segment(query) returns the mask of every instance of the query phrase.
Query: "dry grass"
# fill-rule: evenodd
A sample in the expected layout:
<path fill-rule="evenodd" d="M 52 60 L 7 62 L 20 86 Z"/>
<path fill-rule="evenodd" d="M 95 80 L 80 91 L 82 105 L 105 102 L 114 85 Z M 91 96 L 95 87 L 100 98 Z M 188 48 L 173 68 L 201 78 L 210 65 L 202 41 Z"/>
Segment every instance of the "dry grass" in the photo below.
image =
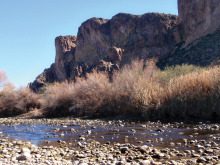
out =
<path fill-rule="evenodd" d="M 159 109 L 159 118 L 164 118 L 177 119 L 186 120 L 190 119 L 198 120 L 202 119 L 207 120 L 220 120 L 220 67 L 214 67 L 214 68 L 204 69 L 184 75 L 178 77 L 170 80 L 166 86 L 165 85 L 165 90 L 163 94 L 163 103 Z"/>
<path fill-rule="evenodd" d="M 155 66 L 152 61 L 149 61 L 146 67 L 144 68 L 145 65 L 143 61 L 134 61 L 131 65 L 127 65 L 121 71 L 114 74 L 113 77 L 113 82 L 110 82 L 107 73 L 99 73 L 95 72 L 87 75 L 87 78 L 78 78 L 75 83 L 64 82 L 60 84 L 58 83 L 47 87 L 45 93 L 45 99 L 44 106 L 45 112 L 47 116 L 63 116 L 73 114 L 71 115 L 84 116 L 95 117 L 100 116 L 105 117 L 109 116 L 140 115 L 141 111 L 141 106 L 147 102 L 149 102 L 149 97 L 146 101 L 146 92 L 148 89 L 151 93 L 151 78 L 157 70 Z M 153 95 L 152 93 L 151 99 L 155 99 Z"/>
<path fill-rule="evenodd" d="M 0 93 L 1 93 L 0 98 L 0 117 L 16 116 L 17 115 L 28 112 L 35 109 L 36 108 L 40 108 L 40 100 L 38 95 L 36 94 L 35 94 L 28 89 L 21 88 L 17 90 L 15 90 L 12 88 L 6 87 L 8 88 L 4 88 Z"/>
<path fill-rule="evenodd" d="M 160 92 L 155 92 L 161 89 L 160 84 L 156 82 L 153 81 L 155 73 L 159 71 L 158 70 L 155 65 L 154 61 L 149 60 L 146 64 L 142 61 L 133 61 L 131 65 L 129 65 L 125 66 L 122 70 L 116 73 L 113 77 L 113 86 L 112 90 L 114 91 L 113 102 L 115 106 L 111 108 L 113 111 L 117 111 L 118 116 L 119 115 L 134 116 L 138 116 L 142 113 L 142 109 L 148 107 L 148 108 L 153 106 L 151 105 L 158 99 L 158 95 L 156 95 Z M 111 101 L 109 104 L 112 105 Z M 156 87 L 158 88 L 152 88 L 154 87 L 152 86 Z"/>
<path fill-rule="evenodd" d="M 216 120 L 220 118 L 220 104 L 219 100 L 220 96 L 220 68 L 216 67 L 207 69 L 198 68 L 193 66 L 179 66 L 172 68 L 167 68 L 164 72 L 157 69 L 154 61 L 151 60 L 146 63 L 142 61 L 135 61 L 130 65 L 128 65 L 113 75 L 113 81 L 109 82 L 108 76 L 104 73 L 89 73 L 86 79 L 82 78 L 77 79 L 76 83 L 71 83 L 65 82 L 47 87 L 45 94 L 44 110 L 48 116 L 64 116 L 69 115 L 95 117 L 126 116 L 148 119 L 163 120 L 184 120 L 197 119 Z M 172 73 L 172 75 L 168 75 L 168 73 Z"/>
<path fill-rule="evenodd" d="M 93 74 L 88 74 L 86 79 L 84 78 L 78 78 L 76 82 L 77 83 L 62 82 L 64 83 L 57 83 L 46 88 L 45 95 L 44 107 L 45 113 L 48 116 L 65 116 L 71 114 L 78 115 L 76 116 L 81 116 L 95 114 L 95 112 L 101 105 L 106 96 L 108 96 L 108 91 L 111 87 L 111 83 L 109 83 L 109 80 L 107 74 L 101 73 L 91 73 Z"/>
<path fill-rule="evenodd" d="M 159 78 L 158 79 L 161 83 L 165 83 L 164 84 L 169 82 L 170 80 L 170 79 L 185 75 L 190 73 L 199 71 L 203 68 L 194 65 L 190 65 L 186 64 L 184 65 L 179 65 L 167 67 L 163 70 L 158 72 L 155 74 L 155 78 Z"/>
<path fill-rule="evenodd" d="M 39 96 L 31 92 L 30 90 L 22 88 L 15 90 L 13 85 L 8 81 L 6 73 L 4 71 L 0 71 L 0 117 L 16 116 L 17 115 L 28 112 L 35 109 L 40 107 L 40 101 Z"/>
<path fill-rule="evenodd" d="M 45 116 L 51 117 L 70 116 L 105 117 L 126 116 L 134 118 L 149 120 L 220 120 L 220 67 L 201 68 L 190 65 L 186 65 L 167 68 L 161 72 L 155 65 L 155 60 L 150 60 L 146 62 L 142 61 L 133 61 L 131 65 L 126 66 L 112 75 L 111 81 L 109 81 L 108 74 L 95 72 L 88 74 L 86 78 L 78 78 L 75 83 L 71 82 L 56 83 L 47 87 L 43 95 L 38 95 L 31 92 L 27 89 L 22 89 L 16 90 L 10 85 L 6 85 L 0 92 L 0 117 L 9 116 L 13 116 L 31 111 L 36 108 L 39 108 L 41 104 Z M 40 99 L 44 100 L 41 103 Z"/>

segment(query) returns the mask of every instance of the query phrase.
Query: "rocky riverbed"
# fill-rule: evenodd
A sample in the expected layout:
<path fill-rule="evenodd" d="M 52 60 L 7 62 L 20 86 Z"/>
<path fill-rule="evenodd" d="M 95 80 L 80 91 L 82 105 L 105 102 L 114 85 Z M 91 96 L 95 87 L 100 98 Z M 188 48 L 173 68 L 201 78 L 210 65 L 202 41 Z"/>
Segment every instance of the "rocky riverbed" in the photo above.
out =
<path fill-rule="evenodd" d="M 71 164 L 139 164 L 137 165 L 160 164 L 220 164 L 220 125 L 207 122 L 193 123 L 188 124 L 184 123 L 138 122 L 132 122 L 120 120 L 110 120 L 106 121 L 100 120 L 86 120 L 70 118 L 60 119 L 28 119 L 6 118 L 0 120 L 0 164 Z"/>

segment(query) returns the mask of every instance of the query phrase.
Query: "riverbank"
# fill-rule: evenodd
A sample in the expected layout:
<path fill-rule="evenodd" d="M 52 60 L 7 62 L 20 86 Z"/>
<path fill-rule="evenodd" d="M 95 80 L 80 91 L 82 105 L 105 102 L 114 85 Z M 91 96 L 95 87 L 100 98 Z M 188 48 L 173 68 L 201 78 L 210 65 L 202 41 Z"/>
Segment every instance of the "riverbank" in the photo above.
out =
<path fill-rule="evenodd" d="M 219 89 L 220 79 L 220 67 L 215 66 L 204 68 L 191 65 L 186 65 L 169 67 L 164 70 L 157 68 L 154 61 L 150 60 L 146 62 L 142 61 L 133 61 L 131 65 L 126 66 L 113 74 L 110 81 L 108 73 L 98 72 L 95 71 L 86 75 L 86 77 L 79 77 L 74 81 L 67 81 L 60 83 L 49 84 L 42 89 L 42 93 L 36 94 L 27 89 L 14 90 L 7 87 L 0 91 L 0 117 L 6 117 L 29 113 L 35 113 L 42 117 L 63 117 L 72 116 L 77 117 L 98 118 L 131 116 L 139 120 L 152 121 L 162 120 L 165 121 L 204 121 L 219 121 L 220 117 L 220 93 Z"/>
<path fill-rule="evenodd" d="M 1 129 L 0 152 L 0 160 L 1 164 L 86 164 L 173 164 L 218 164 L 220 157 L 220 124 L 202 123 L 192 123 L 194 124 L 178 123 L 144 122 L 132 122 L 120 120 L 111 120 L 107 121 L 99 120 L 85 120 L 73 118 L 47 119 L 28 119 L 6 118 L 0 120 Z"/>

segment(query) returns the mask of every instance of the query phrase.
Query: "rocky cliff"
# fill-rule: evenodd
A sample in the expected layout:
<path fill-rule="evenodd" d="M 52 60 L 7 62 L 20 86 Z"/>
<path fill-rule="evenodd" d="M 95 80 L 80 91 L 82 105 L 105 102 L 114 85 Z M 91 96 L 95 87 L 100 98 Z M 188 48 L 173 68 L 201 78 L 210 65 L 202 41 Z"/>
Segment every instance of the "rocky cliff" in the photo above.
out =
<path fill-rule="evenodd" d="M 59 82 L 63 81 L 73 76 L 72 68 L 74 67 L 75 61 L 75 54 L 77 37 L 73 36 L 60 36 L 55 39 L 56 54 L 55 63 L 55 70 L 56 80 Z"/>
<path fill-rule="evenodd" d="M 178 4 L 179 16 L 170 15 L 155 13 L 149 13 L 142 15 L 134 15 L 121 13 L 116 15 L 109 20 L 100 18 L 92 18 L 84 22 L 79 28 L 77 36 L 60 36 L 55 39 L 56 53 L 56 57 L 55 62 L 50 68 L 45 70 L 33 83 L 29 84 L 29 86 L 32 90 L 36 91 L 46 83 L 50 83 L 56 81 L 60 82 L 66 80 L 73 80 L 78 76 L 85 76 L 85 74 L 94 70 L 103 71 L 110 73 L 124 65 L 130 63 L 133 59 L 140 58 L 145 59 L 154 57 L 158 58 L 162 66 L 169 64 L 178 64 L 177 59 L 183 58 L 183 61 L 187 63 L 191 59 L 200 59 L 199 56 L 203 59 L 207 59 L 207 56 L 211 56 L 209 48 L 205 49 L 208 51 L 203 51 L 204 44 L 206 40 L 206 35 L 216 33 L 217 39 L 219 35 L 217 32 L 220 28 L 220 22 L 218 18 L 220 18 L 220 0 L 178 0 Z M 194 55 L 192 56 L 188 50 L 196 46 L 197 53 L 193 51 Z M 214 39 L 207 37 L 214 47 L 218 47 Z M 211 59 L 209 63 L 220 56 L 216 50 L 215 53 L 215 58 L 209 58 Z M 199 64 L 198 60 L 193 63 Z M 205 39 L 200 40 L 201 37 Z M 212 49 L 219 50 L 214 48 Z"/>
<path fill-rule="evenodd" d="M 220 30 L 216 32 L 205 36 L 206 37 L 201 37 L 197 39 L 191 43 L 186 46 L 182 47 L 184 43 L 179 43 L 173 52 L 167 57 L 159 60 L 158 65 L 161 69 L 162 69 L 167 66 L 179 65 L 186 64 L 190 64 L 199 66 L 204 67 L 206 66 L 220 64 Z"/>
<path fill-rule="evenodd" d="M 154 13 L 149 13 L 142 15 L 134 15 L 121 13 L 116 15 L 110 20 L 99 18 L 92 18 L 84 22 L 79 28 L 77 37 L 73 36 L 60 36 L 55 39 L 56 55 L 55 63 L 51 65 L 51 67 L 38 76 L 34 82 L 29 84 L 29 87 L 34 91 L 36 91 L 45 84 L 56 81 L 60 82 L 69 79 L 73 79 L 77 76 L 82 76 L 93 70 L 104 71 L 111 73 L 116 69 L 118 69 L 125 64 L 130 63 L 133 59 L 140 58 L 148 59 L 146 58 L 156 57 L 160 58 L 165 57 L 173 50 L 177 42 L 175 36 L 175 30 L 177 22 L 177 16 Z"/>
<path fill-rule="evenodd" d="M 76 57 L 76 62 L 83 63 L 87 64 L 90 67 L 96 65 L 98 61 L 102 59 L 106 61 L 110 61 L 113 62 L 108 55 L 109 50 L 113 47 L 121 48 L 123 52 L 118 62 L 121 65 L 128 63 L 135 58 L 164 57 L 174 48 L 176 42 L 174 34 L 175 26 L 177 21 L 177 17 L 172 15 L 167 15 L 154 13 L 150 13 L 139 16 L 128 14 L 121 13 L 114 16 L 111 20 L 107 20 L 95 18 L 90 19 L 83 23 L 79 29 L 77 40 Z"/>
<path fill-rule="evenodd" d="M 43 87 L 46 83 L 52 83 L 56 81 L 59 82 L 69 79 L 73 76 L 73 68 L 75 64 L 75 55 L 76 43 L 77 37 L 75 36 L 60 36 L 55 39 L 56 55 L 55 59 L 55 63 L 52 64 L 50 68 L 44 70 L 44 72 L 39 75 L 33 83 L 29 83 L 28 87 L 32 90 L 32 91 L 37 92 L 39 88 Z"/>
<path fill-rule="evenodd" d="M 185 46 L 197 39 L 205 36 L 208 34 L 213 33 L 220 29 L 220 19 L 219 21 L 220 15 L 220 0 L 178 0 L 179 22 L 181 29 L 182 40 L 185 41 Z"/>
<path fill-rule="evenodd" d="M 190 64 L 202 66 L 205 66 L 216 63 L 220 58 L 220 19 L 219 21 L 220 15 L 220 0 L 178 0 L 179 20 L 178 28 L 181 39 L 181 41 L 175 48 L 171 54 L 165 58 L 160 60 L 158 64 L 161 68 L 163 68 L 168 65 L 168 66 L 187 63 Z"/>

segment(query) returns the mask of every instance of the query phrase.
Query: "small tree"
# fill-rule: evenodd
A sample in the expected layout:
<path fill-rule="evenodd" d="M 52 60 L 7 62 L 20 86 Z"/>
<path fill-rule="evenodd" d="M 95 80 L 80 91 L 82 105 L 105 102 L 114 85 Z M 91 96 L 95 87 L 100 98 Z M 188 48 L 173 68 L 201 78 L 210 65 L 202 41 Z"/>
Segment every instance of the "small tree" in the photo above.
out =
<path fill-rule="evenodd" d="M 12 85 L 8 80 L 7 76 L 5 71 L 0 71 L 0 91 L 4 89 L 5 88 L 11 87 Z"/>
<path fill-rule="evenodd" d="M 6 73 L 4 71 L 0 71 L 0 89 L 4 88 L 5 84 L 6 84 L 7 78 Z"/>

